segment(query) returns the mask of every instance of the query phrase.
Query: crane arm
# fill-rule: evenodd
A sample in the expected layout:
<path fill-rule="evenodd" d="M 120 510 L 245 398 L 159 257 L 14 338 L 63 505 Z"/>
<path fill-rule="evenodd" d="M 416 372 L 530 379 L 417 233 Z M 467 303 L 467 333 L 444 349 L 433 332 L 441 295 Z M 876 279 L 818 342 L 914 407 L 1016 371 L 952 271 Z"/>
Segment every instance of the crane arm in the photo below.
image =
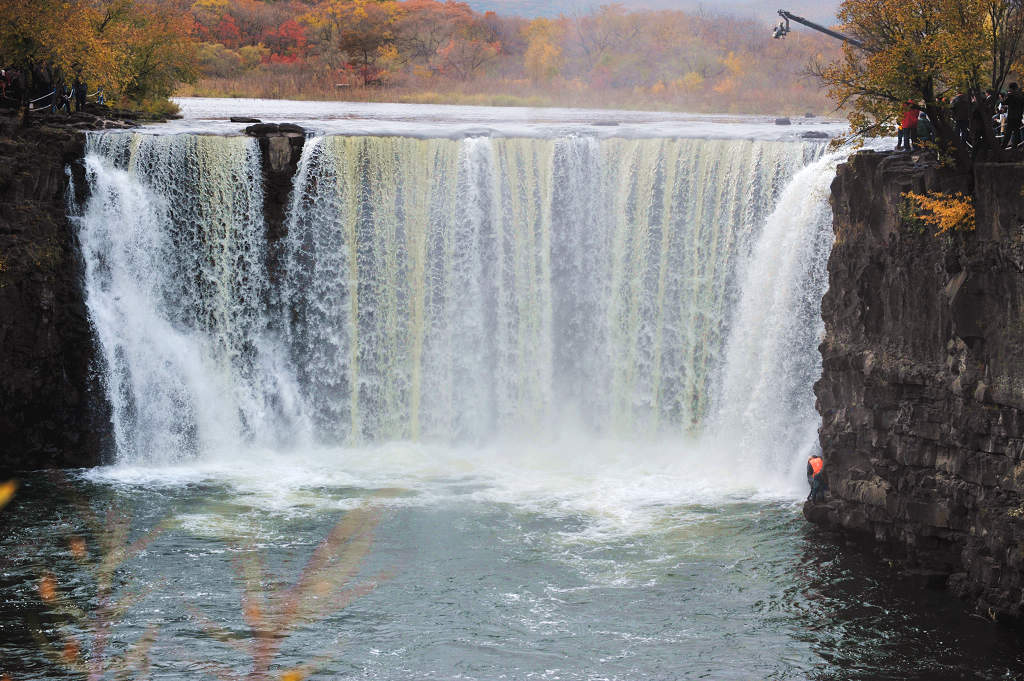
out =
<path fill-rule="evenodd" d="M 786 33 L 790 32 L 789 23 L 791 20 L 830 36 L 843 41 L 860 48 L 866 47 L 863 42 L 845 35 L 799 16 L 793 14 L 785 10 L 779 9 L 778 13 L 785 21 L 785 27 L 781 26 L 775 30 L 775 37 L 783 37 Z"/>

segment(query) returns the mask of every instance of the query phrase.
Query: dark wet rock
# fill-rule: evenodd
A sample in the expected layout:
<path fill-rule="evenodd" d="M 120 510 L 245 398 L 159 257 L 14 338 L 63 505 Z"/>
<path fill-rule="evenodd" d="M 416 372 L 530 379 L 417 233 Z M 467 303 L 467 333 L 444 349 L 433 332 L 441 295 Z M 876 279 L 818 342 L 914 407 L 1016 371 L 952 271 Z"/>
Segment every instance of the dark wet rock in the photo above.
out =
<path fill-rule="evenodd" d="M 236 123 L 256 124 L 261 123 L 261 120 L 256 118 L 240 116 L 234 116 L 230 117 L 230 121 Z"/>
<path fill-rule="evenodd" d="M 298 125 L 290 123 L 259 123 L 247 127 L 244 131 L 246 135 L 256 137 L 262 137 L 283 136 L 292 137 L 299 136 L 304 137 L 306 133 L 305 129 Z"/>
<path fill-rule="evenodd" d="M 831 136 L 827 133 L 820 131 L 806 131 L 801 134 L 801 138 L 808 139 L 829 139 Z"/>
<path fill-rule="evenodd" d="M 903 566 L 932 586 L 945 585 L 987 615 L 1022 617 L 1024 608 L 1024 380 L 1024 241 L 1020 237 L 1024 223 L 1024 164 L 977 164 L 973 176 L 937 168 L 924 155 L 861 152 L 840 167 L 831 190 L 836 240 L 829 262 L 830 287 L 821 305 L 827 332 L 820 346 L 824 373 L 814 389 L 822 419 L 820 438 L 832 486 L 826 503 L 805 505 L 805 516 L 812 522 L 866 536 L 897 550 Z M 970 192 L 976 186 L 978 231 L 937 237 L 901 215 L 904 191 Z"/>
<path fill-rule="evenodd" d="M 258 123 L 249 126 L 244 129 L 246 135 L 255 137 L 266 136 L 279 133 L 279 124 L 275 123 Z"/>
<path fill-rule="evenodd" d="M 784 126 L 792 125 L 790 119 L 785 117 L 775 118 L 774 124 L 779 125 L 786 125 Z"/>
<path fill-rule="evenodd" d="M 287 124 L 261 124 L 273 125 L 275 129 L 269 132 L 257 135 L 263 162 L 264 196 L 264 215 L 267 227 L 267 234 L 269 245 L 269 258 L 268 265 L 272 279 L 276 280 L 279 273 L 282 254 L 282 240 L 287 233 L 286 222 L 286 215 L 294 178 L 306 139 L 304 129 L 298 125 Z"/>
<path fill-rule="evenodd" d="M 104 120 L 77 114 L 52 126 L 45 117 L 34 118 L 32 127 L 22 128 L 15 117 L 0 117 L 0 221 L 0 478 L 13 471 L 54 466 L 83 466 L 98 463 L 105 441 L 103 402 L 92 369 L 94 346 L 81 285 L 83 268 L 74 228 L 67 216 L 68 168 L 80 200 L 85 196 L 83 127 L 94 128 Z"/>

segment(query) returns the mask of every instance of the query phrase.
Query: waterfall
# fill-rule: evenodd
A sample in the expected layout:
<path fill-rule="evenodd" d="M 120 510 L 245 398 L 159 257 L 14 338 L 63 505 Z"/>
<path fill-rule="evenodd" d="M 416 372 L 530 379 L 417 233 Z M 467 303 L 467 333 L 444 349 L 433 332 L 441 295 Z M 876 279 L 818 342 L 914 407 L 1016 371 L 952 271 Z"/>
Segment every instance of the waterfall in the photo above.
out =
<path fill-rule="evenodd" d="M 276 344 L 267 336 L 269 282 L 265 260 L 266 244 L 259 151 L 253 139 L 206 136 L 90 135 L 86 163 L 91 196 L 79 219 L 89 313 L 98 337 L 119 460 L 169 461 L 236 445 L 247 438 L 266 439 L 280 433 L 267 414 L 291 393 L 285 375 L 275 369 Z"/>
<path fill-rule="evenodd" d="M 736 308 L 736 322 L 728 343 L 720 402 L 712 431 L 747 459 L 798 480 L 803 474 L 803 460 L 817 445 L 818 420 L 814 405 L 813 384 L 821 374 L 821 358 L 816 349 L 825 330 L 819 307 L 828 285 L 827 263 L 834 237 L 828 192 L 838 164 L 846 154 L 827 155 L 799 171 L 782 193 L 743 269 L 741 295 Z"/>
<path fill-rule="evenodd" d="M 394 440 L 479 443 L 498 436 L 547 438 L 566 425 L 613 438 L 690 437 L 728 425 L 761 442 L 804 422 L 811 381 L 826 240 L 819 189 L 835 165 L 816 144 L 741 140 L 470 137 L 462 140 L 330 135 L 306 140 L 280 243 L 280 272 L 270 277 L 258 145 L 247 138 L 107 133 L 90 135 L 86 163 L 92 193 L 79 218 L 90 314 L 99 341 L 119 460 L 173 461 L 253 446 L 349 445 Z"/>

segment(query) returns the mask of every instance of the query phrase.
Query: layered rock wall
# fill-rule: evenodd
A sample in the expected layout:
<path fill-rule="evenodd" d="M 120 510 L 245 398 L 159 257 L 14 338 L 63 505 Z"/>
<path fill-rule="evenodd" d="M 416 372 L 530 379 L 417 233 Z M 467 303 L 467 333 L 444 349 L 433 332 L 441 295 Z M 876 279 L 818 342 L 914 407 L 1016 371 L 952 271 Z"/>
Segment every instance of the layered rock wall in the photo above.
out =
<path fill-rule="evenodd" d="M 916 156 L 862 152 L 840 167 L 832 189 L 836 242 L 829 261 L 830 288 L 821 305 L 827 333 L 821 345 L 824 372 L 815 389 L 822 420 L 820 438 L 832 489 L 828 503 L 805 506 L 805 514 L 813 522 L 869 535 L 900 551 L 906 567 L 947 585 L 990 615 L 1024 615 L 1024 310 L 1024 164 L 978 164 L 972 176 L 940 169 Z M 902 194 L 907 191 L 976 192 L 977 231 L 936 236 L 908 212 Z"/>

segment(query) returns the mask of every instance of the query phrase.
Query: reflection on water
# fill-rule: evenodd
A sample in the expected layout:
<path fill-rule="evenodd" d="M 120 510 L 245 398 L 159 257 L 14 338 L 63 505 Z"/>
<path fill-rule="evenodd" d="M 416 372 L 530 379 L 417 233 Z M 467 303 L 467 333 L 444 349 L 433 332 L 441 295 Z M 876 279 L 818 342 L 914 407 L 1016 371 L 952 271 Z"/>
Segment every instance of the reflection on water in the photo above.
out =
<path fill-rule="evenodd" d="M 389 578 L 345 607 L 325 607 L 326 616 L 306 619 L 273 644 L 281 648 L 267 679 L 311 661 L 321 666 L 312 678 L 408 679 L 441 678 L 661 679 L 666 678 L 866 680 L 889 679 L 1011 679 L 1024 674 L 1022 638 L 998 625 L 967 615 L 958 601 L 903 580 L 882 561 L 807 526 L 793 501 L 752 500 L 737 492 L 694 504 L 653 503 L 642 523 L 608 523 L 597 510 L 489 498 L 494 482 L 479 475 L 431 480 L 396 496 L 371 500 L 383 514 L 353 583 L 388 574 Z M 94 550 L 99 540 L 76 504 L 76 496 L 101 515 L 118 507 L 133 519 L 129 542 L 166 520 L 168 529 L 115 572 L 115 592 L 135 591 L 142 595 L 112 627 L 108 655 L 119 654 L 154 624 L 159 627 L 151 653 L 153 679 L 195 679 L 212 661 L 244 676 L 253 664 L 243 648 L 253 641 L 253 597 L 244 594 L 245 557 L 262 556 L 263 591 L 284 593 L 306 570 L 316 547 L 344 515 L 375 491 L 363 487 L 328 484 L 313 477 L 305 487 L 256 489 L 200 480 L 170 486 L 131 484 L 80 478 L 59 482 L 43 476 L 26 480 L 14 502 L 0 516 L 4 540 L 0 571 L 0 669 L 15 679 L 77 679 L 42 652 L 32 630 L 53 638 L 61 616 L 39 596 L 39 577 L 52 571 L 60 592 L 96 612 L 95 586 L 67 540 L 79 536 Z M 328 605 L 345 605 L 337 593 Z"/>

